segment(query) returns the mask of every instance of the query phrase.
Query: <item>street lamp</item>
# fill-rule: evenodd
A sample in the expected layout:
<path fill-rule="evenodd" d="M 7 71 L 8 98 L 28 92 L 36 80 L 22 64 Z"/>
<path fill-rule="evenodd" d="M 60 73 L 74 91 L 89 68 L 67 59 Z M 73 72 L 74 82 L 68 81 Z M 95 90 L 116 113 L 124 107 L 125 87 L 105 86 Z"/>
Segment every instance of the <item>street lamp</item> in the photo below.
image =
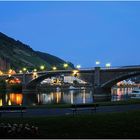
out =
<path fill-rule="evenodd" d="M 56 70 L 57 68 L 55 66 L 51 69 Z"/>
<path fill-rule="evenodd" d="M 76 68 L 80 69 L 81 67 L 81 65 L 77 65 Z"/>
<path fill-rule="evenodd" d="M 22 70 L 19 70 L 20 75 L 22 72 Z"/>
<path fill-rule="evenodd" d="M 66 63 L 62 65 L 64 66 L 62 67 L 67 68 L 68 66 L 68 64 Z"/>
<path fill-rule="evenodd" d="M 40 67 L 41 70 L 44 70 L 45 68 L 44 64 L 43 66 L 42 64 Z"/>
<path fill-rule="evenodd" d="M 24 72 L 27 71 L 27 68 L 24 67 L 23 70 Z"/>
<path fill-rule="evenodd" d="M 37 69 L 32 70 L 35 72 L 37 72 Z"/>
<path fill-rule="evenodd" d="M 108 68 L 112 66 L 111 65 L 110 63 L 106 63 L 106 67 Z"/>
<path fill-rule="evenodd" d="M 95 62 L 97 66 L 98 65 L 100 64 L 100 61 L 97 61 Z"/>

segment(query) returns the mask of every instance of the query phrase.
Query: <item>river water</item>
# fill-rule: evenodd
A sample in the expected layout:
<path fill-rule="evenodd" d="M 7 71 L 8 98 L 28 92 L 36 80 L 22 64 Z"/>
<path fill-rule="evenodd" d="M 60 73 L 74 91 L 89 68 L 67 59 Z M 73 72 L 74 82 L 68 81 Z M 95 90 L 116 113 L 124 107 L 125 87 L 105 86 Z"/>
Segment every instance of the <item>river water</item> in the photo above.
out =
<path fill-rule="evenodd" d="M 0 93 L 0 106 L 7 105 L 28 105 L 30 106 L 48 104 L 57 104 L 61 103 L 72 104 L 84 103 L 82 104 L 89 103 L 105 101 L 111 101 L 111 102 L 115 101 L 124 100 L 128 100 L 130 97 L 129 93 L 133 92 L 132 91 L 132 88 L 113 88 L 111 92 L 111 96 L 107 97 L 102 97 L 94 94 L 91 89 L 77 90 L 53 91 L 40 91 L 36 93 L 35 92 L 21 93 L 16 93 L 12 92 L 8 93 Z"/>

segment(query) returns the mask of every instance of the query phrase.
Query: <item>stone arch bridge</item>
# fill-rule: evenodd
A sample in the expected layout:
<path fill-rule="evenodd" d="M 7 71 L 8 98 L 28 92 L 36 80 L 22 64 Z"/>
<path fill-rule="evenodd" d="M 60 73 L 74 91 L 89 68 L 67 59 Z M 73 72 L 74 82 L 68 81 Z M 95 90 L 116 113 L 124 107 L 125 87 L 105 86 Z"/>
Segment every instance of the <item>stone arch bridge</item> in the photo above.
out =
<path fill-rule="evenodd" d="M 112 68 L 108 68 L 94 67 L 96 68 L 88 69 L 84 69 L 76 70 L 78 77 L 83 80 L 92 84 L 94 91 L 94 92 L 98 94 L 103 93 L 110 93 L 111 91 L 111 87 L 117 83 L 118 82 L 132 77 L 140 75 L 140 67 L 122 67 Z M 74 70 L 58 70 L 54 71 L 47 71 L 37 72 L 38 77 L 34 78 L 33 77 L 33 72 L 21 74 L 15 74 L 11 76 L 14 77 L 18 78 L 22 81 L 23 89 L 31 89 L 36 87 L 38 83 L 49 77 L 55 76 L 66 75 L 72 75 Z M 0 79 L 5 79 L 9 77 L 7 74 L 0 76 Z"/>

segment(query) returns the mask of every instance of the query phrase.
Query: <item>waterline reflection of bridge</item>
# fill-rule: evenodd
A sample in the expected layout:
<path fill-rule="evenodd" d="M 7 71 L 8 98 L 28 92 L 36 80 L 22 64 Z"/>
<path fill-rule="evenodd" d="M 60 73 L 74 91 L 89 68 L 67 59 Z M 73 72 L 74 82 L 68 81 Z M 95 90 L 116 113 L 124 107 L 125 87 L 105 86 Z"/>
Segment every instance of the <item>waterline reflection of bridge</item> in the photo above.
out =
<path fill-rule="evenodd" d="M 68 104 L 82 104 L 105 101 L 113 101 L 127 100 L 131 98 L 132 88 L 112 88 L 112 92 L 111 97 L 101 97 L 97 96 L 94 94 L 92 89 L 88 88 L 84 89 L 86 90 L 65 90 L 55 91 L 57 90 L 51 91 L 45 90 L 47 91 L 35 91 L 37 92 L 31 91 L 27 93 L 25 92 L 13 93 L 15 92 L 9 92 L 1 93 L 0 91 L 0 106 L 11 105 L 24 105 L 31 106 L 38 105 L 55 104 L 59 104 L 63 103 Z"/>

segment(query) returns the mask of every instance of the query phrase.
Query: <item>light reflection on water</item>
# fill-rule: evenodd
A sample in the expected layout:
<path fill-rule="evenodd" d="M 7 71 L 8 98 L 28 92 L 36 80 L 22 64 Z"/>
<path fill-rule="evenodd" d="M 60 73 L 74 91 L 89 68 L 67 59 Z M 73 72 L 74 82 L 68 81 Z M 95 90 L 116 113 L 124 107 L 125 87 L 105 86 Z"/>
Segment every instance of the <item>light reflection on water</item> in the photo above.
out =
<path fill-rule="evenodd" d="M 81 90 L 80 93 L 78 89 L 78 91 L 76 90 L 69 90 L 71 91 L 63 92 L 65 91 L 59 92 L 61 91 L 57 92 L 52 92 L 45 94 L 47 93 L 38 93 L 37 96 L 37 100 L 39 104 L 56 103 L 67 103 L 71 104 L 80 103 L 92 103 L 93 101 L 92 92 L 90 92 L 85 90 Z"/>
<path fill-rule="evenodd" d="M 0 106 L 7 105 L 34 105 L 51 104 L 55 104 L 62 103 L 73 104 L 77 103 L 75 104 L 83 103 L 83 104 L 87 103 L 91 103 L 100 101 L 100 100 L 100 99 L 97 100 L 94 95 L 91 89 L 86 89 L 82 90 L 76 90 L 58 91 L 50 91 L 34 93 L 31 92 L 22 94 L 23 93 L 0 93 Z M 132 88 L 113 88 L 112 90 L 112 94 L 111 98 L 107 99 L 107 100 L 111 101 L 126 100 L 131 97 L 128 94 L 132 92 Z M 106 101 L 104 98 L 101 101 Z"/>
<path fill-rule="evenodd" d="M 129 92 L 130 93 L 132 93 L 132 89 L 134 88 L 113 88 L 111 92 L 112 94 L 111 98 L 112 96 L 111 101 L 115 101 L 126 100 L 130 98 Z"/>
<path fill-rule="evenodd" d="M 0 96 L 0 106 L 7 105 L 22 105 L 23 101 L 23 94 L 21 93 L 1 93 Z"/>

